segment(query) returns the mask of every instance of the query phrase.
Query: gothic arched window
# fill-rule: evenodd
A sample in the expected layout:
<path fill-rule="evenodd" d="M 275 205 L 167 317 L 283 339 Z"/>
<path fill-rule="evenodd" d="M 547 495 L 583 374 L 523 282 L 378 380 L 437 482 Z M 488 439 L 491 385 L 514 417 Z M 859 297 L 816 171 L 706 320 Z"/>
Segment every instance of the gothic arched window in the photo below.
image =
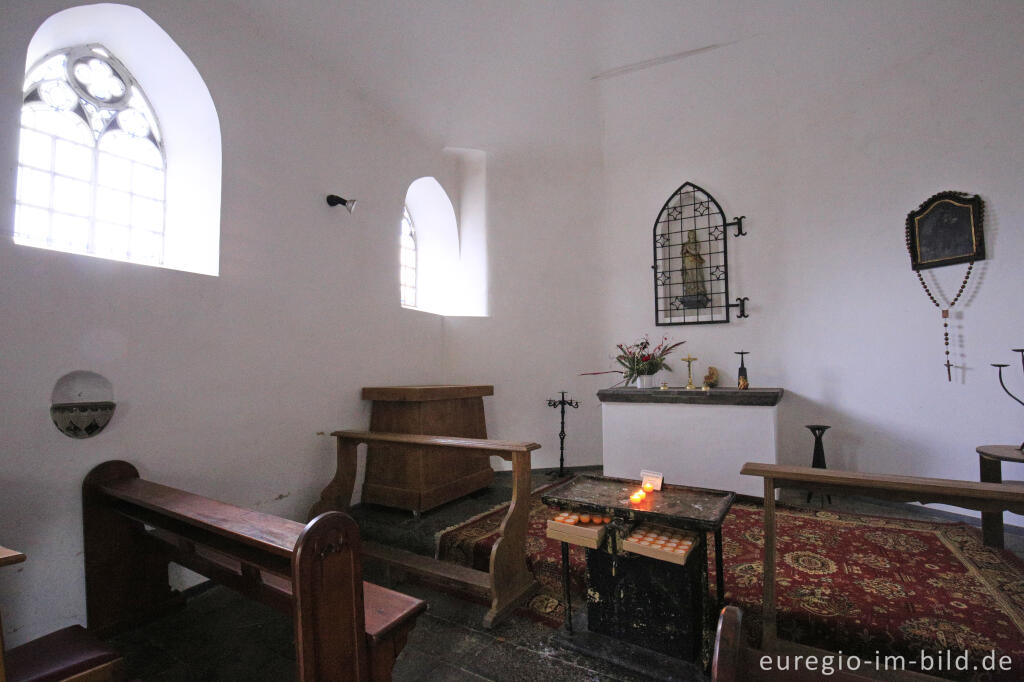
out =
<path fill-rule="evenodd" d="M 23 90 L 14 240 L 19 244 L 150 265 L 164 265 L 166 158 L 158 120 L 144 93 L 127 68 L 100 44 L 89 44 L 50 52 L 28 69 Z"/>

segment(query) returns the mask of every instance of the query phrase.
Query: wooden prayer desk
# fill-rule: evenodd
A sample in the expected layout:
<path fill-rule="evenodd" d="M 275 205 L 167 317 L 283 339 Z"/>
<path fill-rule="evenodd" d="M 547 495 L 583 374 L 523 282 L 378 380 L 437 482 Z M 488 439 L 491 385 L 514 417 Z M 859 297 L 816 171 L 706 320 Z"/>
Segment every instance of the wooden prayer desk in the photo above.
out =
<path fill-rule="evenodd" d="M 543 495 L 541 500 L 550 505 L 613 517 L 605 542 L 612 558 L 608 559 L 605 551 L 587 549 L 588 565 L 588 581 L 598 575 L 604 579 L 607 572 L 614 577 L 618 571 L 639 570 L 651 572 L 655 577 L 641 576 L 638 580 L 627 579 L 633 588 L 657 583 L 664 587 L 664 580 L 676 576 L 689 577 L 692 584 L 675 586 L 688 607 L 695 654 L 690 660 L 701 665 L 701 651 L 705 637 L 707 609 L 706 601 L 707 583 L 706 532 L 714 533 L 716 554 L 716 593 L 719 604 L 723 601 L 724 589 L 721 530 L 723 520 L 735 497 L 734 492 L 665 484 L 661 491 L 650 492 L 642 502 L 633 505 L 629 496 L 640 488 L 640 481 L 596 476 L 579 476 L 563 486 Z M 666 562 L 631 555 L 620 562 L 622 539 L 631 527 L 642 522 L 683 530 L 695 531 L 696 541 L 686 567 L 673 566 Z M 562 542 L 563 577 L 567 603 L 567 632 L 572 633 L 571 606 L 568 593 L 568 545 Z M 666 598 L 664 594 L 652 595 L 651 603 Z"/>
<path fill-rule="evenodd" d="M 464 450 L 433 450 L 427 454 L 420 448 L 375 442 L 367 445 L 368 451 L 361 501 L 420 513 L 490 485 L 494 476 L 487 457 L 474 457 Z M 361 398 L 372 401 L 370 431 L 487 439 L 483 398 L 494 394 L 493 386 L 438 385 L 434 386 L 363 387 Z"/>
<path fill-rule="evenodd" d="M 976 449 L 979 456 L 980 476 L 980 481 L 990 483 L 1002 483 L 1001 465 L 1003 461 L 1019 463 L 1024 463 L 1024 451 L 1013 445 L 983 445 Z M 984 545 L 1002 549 L 1004 545 L 1003 512 L 982 512 L 982 529 Z"/>

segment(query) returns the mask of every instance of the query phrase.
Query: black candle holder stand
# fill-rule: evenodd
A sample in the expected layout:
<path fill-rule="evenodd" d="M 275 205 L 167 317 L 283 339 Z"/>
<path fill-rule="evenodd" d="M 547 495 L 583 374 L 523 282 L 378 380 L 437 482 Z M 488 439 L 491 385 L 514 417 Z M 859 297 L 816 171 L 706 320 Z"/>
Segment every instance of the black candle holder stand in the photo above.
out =
<path fill-rule="evenodd" d="M 828 425 L 806 425 L 806 428 L 810 430 L 815 438 L 812 459 L 812 468 L 827 469 L 823 444 L 823 434 L 831 427 Z M 823 501 L 827 497 L 828 503 L 831 504 L 831 494 L 822 494 Z M 813 492 L 808 492 L 807 497 L 807 503 L 810 503 L 813 496 Z"/>
<path fill-rule="evenodd" d="M 579 402 L 570 398 L 566 399 L 566 391 L 560 392 L 560 399 L 547 399 L 547 406 L 556 408 L 560 406 L 560 430 L 559 434 L 560 442 L 560 454 L 558 471 L 549 473 L 552 476 L 556 476 L 560 478 L 564 476 L 564 444 L 566 436 L 565 425 L 565 411 L 566 405 L 575 409 L 579 407 Z"/>

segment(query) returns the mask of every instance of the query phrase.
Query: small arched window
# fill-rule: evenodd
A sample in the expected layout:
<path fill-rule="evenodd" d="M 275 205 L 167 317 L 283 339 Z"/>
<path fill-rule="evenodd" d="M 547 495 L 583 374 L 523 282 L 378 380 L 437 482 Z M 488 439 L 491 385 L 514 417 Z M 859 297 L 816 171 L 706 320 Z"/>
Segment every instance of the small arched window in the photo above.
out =
<path fill-rule="evenodd" d="M 401 306 L 416 308 L 417 282 L 417 261 L 418 257 L 415 227 L 407 205 L 403 210 L 400 232 L 400 272 Z"/>
<path fill-rule="evenodd" d="M 149 265 L 164 265 L 166 158 L 158 120 L 143 90 L 125 66 L 102 45 L 90 44 L 50 52 L 28 69 L 23 90 L 14 240 L 20 244 Z"/>

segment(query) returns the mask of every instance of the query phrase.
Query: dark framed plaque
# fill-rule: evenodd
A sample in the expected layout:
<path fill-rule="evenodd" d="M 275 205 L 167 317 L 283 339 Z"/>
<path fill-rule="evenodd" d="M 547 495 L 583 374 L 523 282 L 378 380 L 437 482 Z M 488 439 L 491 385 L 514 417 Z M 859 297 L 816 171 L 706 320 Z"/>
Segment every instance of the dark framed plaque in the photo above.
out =
<path fill-rule="evenodd" d="M 913 270 L 917 271 L 930 268 L 985 259 L 983 224 L 983 203 L 980 197 L 959 192 L 947 191 L 932 196 L 917 209 L 908 214 L 906 224 L 906 239 Z"/>

